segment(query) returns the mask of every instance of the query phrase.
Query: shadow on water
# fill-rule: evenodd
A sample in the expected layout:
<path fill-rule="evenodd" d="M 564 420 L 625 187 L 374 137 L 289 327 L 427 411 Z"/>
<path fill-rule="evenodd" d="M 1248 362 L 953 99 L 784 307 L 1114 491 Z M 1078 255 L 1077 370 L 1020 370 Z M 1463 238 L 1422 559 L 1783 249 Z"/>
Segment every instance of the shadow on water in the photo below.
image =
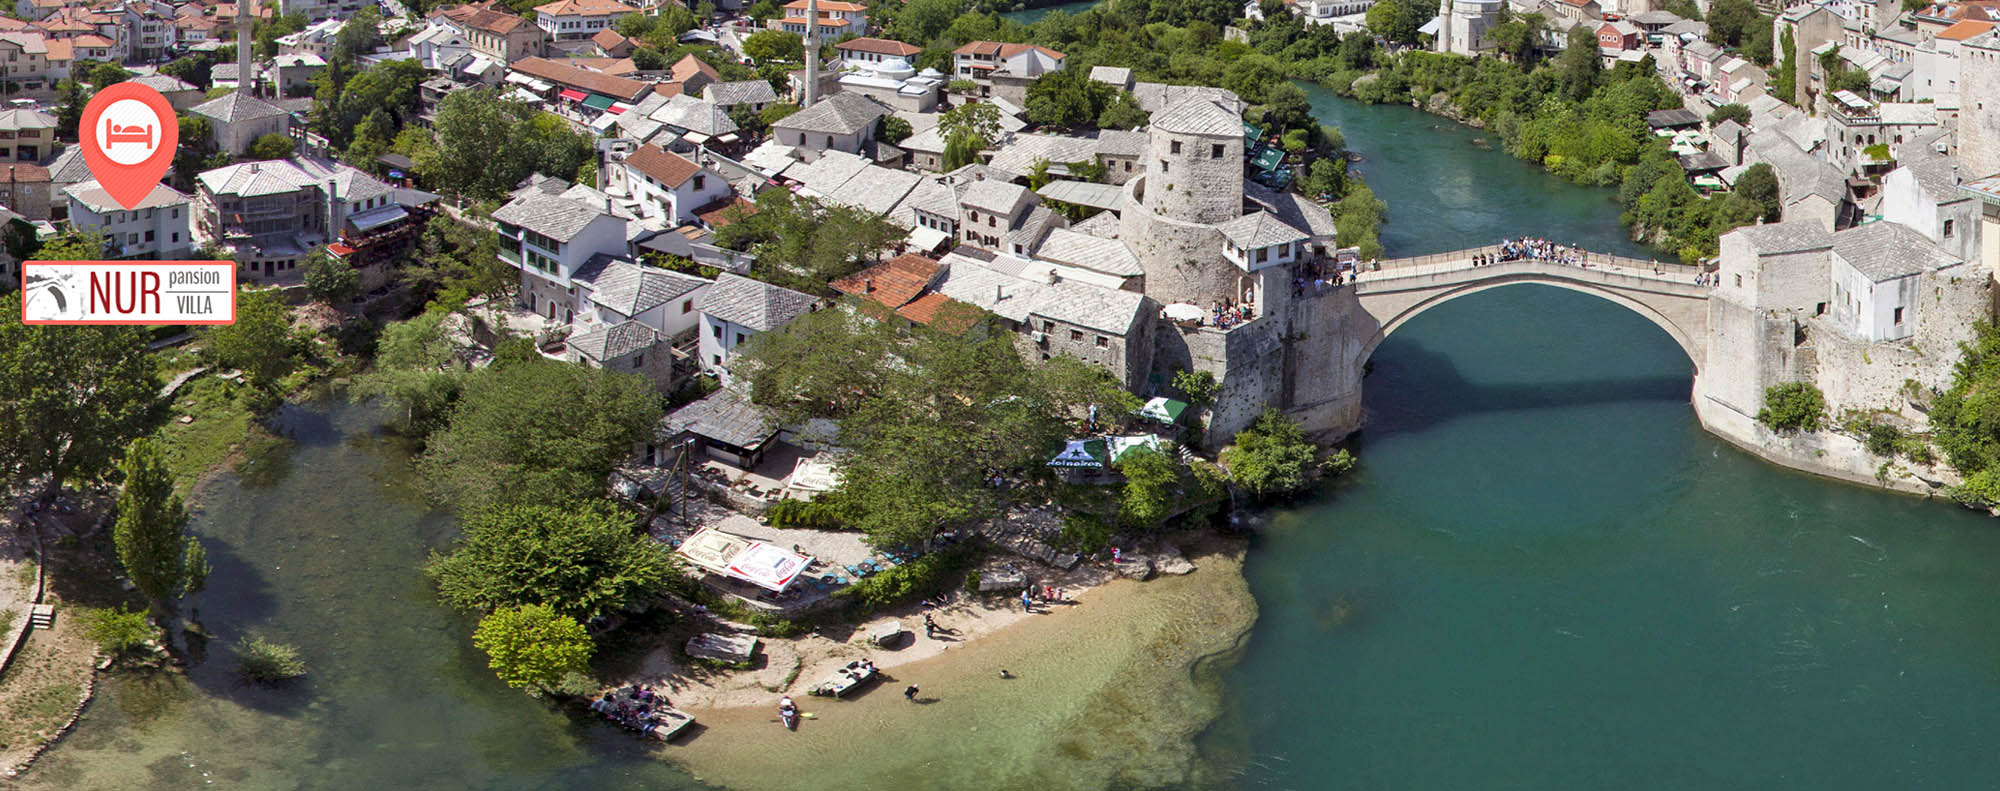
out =
<path fill-rule="evenodd" d="M 1533 383 L 1481 383 L 1465 377 L 1450 355 L 1433 351 L 1418 343 L 1397 344 L 1390 354 L 1379 354 L 1371 376 L 1392 378 L 1404 382 L 1421 382 L 1427 390 L 1452 394 L 1450 399 L 1428 399 L 1385 406 L 1396 411 L 1398 429 L 1419 430 L 1471 415 L 1611 403 L 1689 400 L 1692 382 L 1686 376 L 1631 376 Z M 1385 405 L 1369 404 L 1371 410 Z"/>
<path fill-rule="evenodd" d="M 328 413 L 307 408 L 295 403 L 287 403 L 267 421 L 267 428 L 272 432 L 305 446 L 329 446 L 340 442 L 345 435 L 333 422 Z"/>

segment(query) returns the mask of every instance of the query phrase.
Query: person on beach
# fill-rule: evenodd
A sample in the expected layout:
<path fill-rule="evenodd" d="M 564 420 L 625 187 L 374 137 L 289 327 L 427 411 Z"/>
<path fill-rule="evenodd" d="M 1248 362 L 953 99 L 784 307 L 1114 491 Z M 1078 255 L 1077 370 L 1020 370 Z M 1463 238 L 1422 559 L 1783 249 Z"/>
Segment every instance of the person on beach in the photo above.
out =
<path fill-rule="evenodd" d="M 910 685 L 904 690 L 903 695 L 909 701 L 914 702 L 915 698 L 918 693 L 919 689 L 916 685 Z"/>
<path fill-rule="evenodd" d="M 933 617 L 929 613 L 925 613 L 923 620 L 927 638 L 934 637 L 935 632 L 938 631 L 938 627 Z"/>
<path fill-rule="evenodd" d="M 1025 613 L 1032 613 L 1032 598 L 1029 589 L 1024 589 L 1021 595 L 1021 604 Z"/>
<path fill-rule="evenodd" d="M 1003 668 L 999 671 L 1001 679 L 1012 679 L 1015 677 L 1007 670 Z"/>

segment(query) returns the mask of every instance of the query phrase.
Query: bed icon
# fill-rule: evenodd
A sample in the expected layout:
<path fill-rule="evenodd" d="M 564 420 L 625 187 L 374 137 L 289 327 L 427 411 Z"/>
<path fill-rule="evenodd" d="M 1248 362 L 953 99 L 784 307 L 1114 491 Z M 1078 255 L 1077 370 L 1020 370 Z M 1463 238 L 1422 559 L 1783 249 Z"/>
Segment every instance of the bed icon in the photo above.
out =
<path fill-rule="evenodd" d="M 139 143 L 149 150 L 155 148 L 154 126 L 146 124 L 131 124 L 121 127 L 114 124 L 111 119 L 105 118 L 104 123 L 103 146 L 108 147 L 122 143 Z"/>

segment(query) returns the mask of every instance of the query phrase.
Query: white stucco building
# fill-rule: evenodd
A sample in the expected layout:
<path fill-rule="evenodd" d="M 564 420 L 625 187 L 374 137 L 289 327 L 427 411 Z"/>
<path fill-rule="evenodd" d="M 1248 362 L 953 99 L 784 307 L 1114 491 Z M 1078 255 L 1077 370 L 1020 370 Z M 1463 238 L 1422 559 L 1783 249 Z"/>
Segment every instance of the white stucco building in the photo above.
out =
<path fill-rule="evenodd" d="M 63 190 L 67 202 L 69 223 L 78 229 L 102 235 L 105 239 L 107 258 L 168 260 L 186 257 L 190 250 L 191 197 L 162 184 L 157 185 L 137 206 L 127 209 L 111 198 L 94 179 L 69 186 Z"/>

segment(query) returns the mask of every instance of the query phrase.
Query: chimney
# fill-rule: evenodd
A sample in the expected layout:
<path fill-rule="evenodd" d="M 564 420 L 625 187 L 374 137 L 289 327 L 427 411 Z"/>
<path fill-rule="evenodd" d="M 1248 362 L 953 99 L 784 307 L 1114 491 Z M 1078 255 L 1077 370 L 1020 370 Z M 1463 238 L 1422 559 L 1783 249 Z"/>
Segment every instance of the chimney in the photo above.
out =
<path fill-rule="evenodd" d="M 254 161 L 248 164 L 249 172 L 253 174 L 259 172 L 259 163 Z"/>
<path fill-rule="evenodd" d="M 819 59 L 818 32 L 817 33 L 818 7 L 817 0 L 807 0 L 806 13 L 806 31 L 803 41 L 806 59 L 805 93 L 801 104 L 802 108 L 810 107 L 818 101 Z"/>
<path fill-rule="evenodd" d="M 996 291 L 995 302 L 1002 301 L 1007 297 L 1004 291 L 1004 286 L 1000 284 L 996 284 Z"/>
<path fill-rule="evenodd" d="M 255 17 L 255 7 L 249 3 L 240 1 L 237 5 L 236 21 L 239 74 L 238 92 L 254 96 L 254 81 L 252 77 L 252 54 L 251 25 Z M 245 6 L 251 6 L 247 12 Z"/>
<path fill-rule="evenodd" d="M 864 280 L 865 293 L 873 293 L 875 287 L 872 278 Z"/>

